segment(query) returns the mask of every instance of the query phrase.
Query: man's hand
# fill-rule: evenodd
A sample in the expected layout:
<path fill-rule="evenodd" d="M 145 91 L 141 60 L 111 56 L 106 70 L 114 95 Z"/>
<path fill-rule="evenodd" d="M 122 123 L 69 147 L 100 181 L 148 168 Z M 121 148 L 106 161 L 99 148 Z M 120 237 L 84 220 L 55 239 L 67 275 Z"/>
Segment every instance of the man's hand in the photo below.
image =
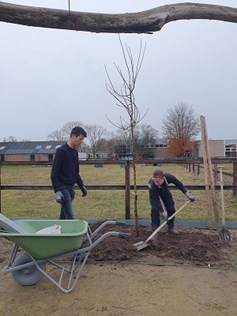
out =
<path fill-rule="evenodd" d="M 81 189 L 82 193 L 82 197 L 86 197 L 87 195 L 87 191 L 85 186 L 84 185 Z"/>
<path fill-rule="evenodd" d="M 164 220 L 167 221 L 169 217 L 167 212 L 165 209 L 161 214 Z"/>
<path fill-rule="evenodd" d="M 64 200 L 64 197 L 61 191 L 59 191 L 55 193 L 55 198 L 57 203 L 61 203 L 62 204 Z"/>
<path fill-rule="evenodd" d="M 195 200 L 195 197 L 191 195 L 187 192 L 185 193 L 187 194 L 185 194 L 188 199 L 192 202 L 196 201 Z"/>

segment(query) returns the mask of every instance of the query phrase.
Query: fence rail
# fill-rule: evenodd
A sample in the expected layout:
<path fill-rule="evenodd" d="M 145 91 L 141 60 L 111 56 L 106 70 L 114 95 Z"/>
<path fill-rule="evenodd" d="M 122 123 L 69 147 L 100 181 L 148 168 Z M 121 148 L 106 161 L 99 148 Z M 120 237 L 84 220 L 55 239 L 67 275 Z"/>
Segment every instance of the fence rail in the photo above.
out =
<path fill-rule="evenodd" d="M 197 164 L 195 165 L 202 164 L 203 164 L 203 158 L 193 158 L 179 157 L 177 158 L 173 158 L 141 159 L 143 158 L 134 159 L 135 162 L 141 164 L 153 164 L 157 163 L 168 164 L 175 164 L 173 163 L 182 164 L 186 164 L 190 165 Z M 0 166 L 15 165 L 52 165 L 53 161 L 0 161 Z M 125 162 L 130 160 L 122 159 L 117 160 L 95 159 L 87 159 L 85 160 L 80 160 L 80 164 L 120 164 Z M 227 157 L 212 157 L 211 160 L 213 164 L 237 163 L 237 158 Z"/>
<path fill-rule="evenodd" d="M 2 190 L 53 190 L 52 186 L 50 185 L 2 185 L 0 188 Z M 125 190 L 127 186 L 123 185 L 88 185 L 86 186 L 87 190 Z M 185 185 L 185 187 L 189 190 L 205 190 L 205 185 Z M 224 190 L 230 190 L 237 189 L 237 185 L 225 185 L 223 186 Z M 149 186 L 145 185 L 138 185 L 135 187 L 139 190 L 147 190 Z M 174 190 L 179 190 L 174 186 L 169 186 L 169 189 Z M 222 188 L 218 185 L 216 185 L 214 189 L 219 190 Z M 130 185 L 130 190 L 134 189 L 134 185 Z M 73 189 L 79 190 L 81 189 L 77 186 Z"/>

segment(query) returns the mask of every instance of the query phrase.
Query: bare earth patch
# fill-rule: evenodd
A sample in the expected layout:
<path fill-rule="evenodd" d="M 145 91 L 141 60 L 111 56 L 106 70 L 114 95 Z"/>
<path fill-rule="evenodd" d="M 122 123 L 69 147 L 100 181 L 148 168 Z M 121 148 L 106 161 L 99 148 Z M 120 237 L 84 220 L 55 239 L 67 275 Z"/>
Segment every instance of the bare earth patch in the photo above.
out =
<path fill-rule="evenodd" d="M 236 300 L 237 290 L 237 230 L 230 230 L 234 241 L 224 243 L 219 241 L 217 232 L 212 232 L 208 230 L 182 227 L 177 228 L 180 234 L 176 236 L 170 236 L 164 231 L 158 233 L 157 238 L 145 249 L 137 251 L 133 244 L 139 241 L 144 241 L 151 233 L 150 227 L 144 226 L 139 226 L 139 237 L 137 237 L 133 226 L 108 226 L 102 232 L 113 230 L 131 233 L 130 239 L 107 238 L 93 250 L 76 287 L 70 294 L 63 294 L 50 282 L 44 278 L 34 286 L 24 287 L 16 283 L 10 274 L 4 275 L 0 272 L 0 312 L 1 316 L 16 315 L 78 315 L 82 316 L 87 315 L 162 315 L 202 315 L 217 316 L 225 314 L 229 316 L 236 316 L 237 304 Z M 12 246 L 11 242 L 0 238 L 0 267 L 3 268 L 9 256 Z M 93 231 L 97 225 L 91 225 Z"/>
<path fill-rule="evenodd" d="M 237 262 L 233 255 L 237 249 L 236 233 L 234 229 L 232 232 L 233 241 L 224 243 L 219 240 L 219 236 L 216 231 L 211 231 L 203 229 L 188 228 L 180 227 L 176 229 L 181 233 L 178 235 L 170 235 L 166 233 L 165 229 L 157 234 L 157 235 L 153 241 L 149 242 L 149 247 L 139 251 L 132 245 L 140 241 L 145 241 L 151 233 L 150 227 L 144 226 L 139 226 L 139 235 L 137 238 L 134 226 L 121 226 L 117 225 L 115 230 L 131 233 L 130 238 L 126 239 L 119 239 L 111 237 L 106 239 L 94 249 L 90 257 L 91 260 L 100 261 L 127 261 L 160 264 L 165 264 L 169 263 L 176 264 L 188 264 L 202 266 L 210 265 L 216 267 L 220 266 L 231 267 L 236 267 Z M 106 230 L 114 230 L 114 227 L 110 227 Z"/>

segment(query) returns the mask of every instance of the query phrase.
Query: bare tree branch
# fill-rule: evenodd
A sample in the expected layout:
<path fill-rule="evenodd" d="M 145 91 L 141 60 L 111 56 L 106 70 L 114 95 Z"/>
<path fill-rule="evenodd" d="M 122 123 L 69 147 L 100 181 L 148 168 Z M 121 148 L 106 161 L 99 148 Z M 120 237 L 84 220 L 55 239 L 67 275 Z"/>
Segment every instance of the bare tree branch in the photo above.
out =
<path fill-rule="evenodd" d="M 170 22 L 181 20 L 199 19 L 210 20 L 214 20 L 237 23 L 237 8 L 216 5 L 196 3 L 182 3 L 166 5 L 140 12 L 119 14 L 110 14 L 78 12 L 67 10 L 52 9 L 18 5 L 0 2 L 0 21 L 10 23 L 45 28 L 63 29 L 79 31 L 83 31 L 99 33 L 153 33 L 161 30 L 164 25 Z"/>

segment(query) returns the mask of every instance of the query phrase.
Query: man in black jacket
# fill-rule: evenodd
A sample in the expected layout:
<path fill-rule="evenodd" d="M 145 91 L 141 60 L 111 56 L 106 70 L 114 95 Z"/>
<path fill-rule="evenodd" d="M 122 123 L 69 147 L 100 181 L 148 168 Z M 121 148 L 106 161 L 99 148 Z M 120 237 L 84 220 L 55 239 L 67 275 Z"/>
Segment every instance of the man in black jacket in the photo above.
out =
<path fill-rule="evenodd" d="M 51 180 L 55 194 L 55 198 L 57 202 L 61 204 L 60 219 L 73 219 L 74 215 L 72 207 L 72 202 L 75 196 L 74 185 L 77 184 L 82 191 L 82 195 L 84 198 L 87 194 L 87 191 L 85 187 L 82 179 L 79 173 L 79 161 L 77 148 L 83 141 L 87 134 L 83 128 L 76 126 L 71 131 L 69 140 L 63 145 L 56 150 L 55 158 L 53 164 L 51 172 Z"/>
<path fill-rule="evenodd" d="M 165 173 L 161 170 L 155 170 L 153 173 L 153 177 L 150 179 L 148 184 L 149 190 L 149 198 L 151 206 L 151 215 L 152 229 L 154 230 L 159 227 L 160 223 L 160 214 L 165 218 L 163 219 L 168 219 L 171 215 L 175 213 L 175 206 L 174 202 L 173 197 L 168 187 L 170 183 L 174 184 L 180 191 L 182 191 L 191 202 L 195 201 L 195 198 L 188 193 L 186 187 L 174 176 L 168 173 Z M 168 233 L 173 234 L 178 234 L 178 232 L 174 230 L 174 218 L 167 222 L 168 228 Z M 164 210 L 161 202 L 162 200 L 165 210 Z"/>

